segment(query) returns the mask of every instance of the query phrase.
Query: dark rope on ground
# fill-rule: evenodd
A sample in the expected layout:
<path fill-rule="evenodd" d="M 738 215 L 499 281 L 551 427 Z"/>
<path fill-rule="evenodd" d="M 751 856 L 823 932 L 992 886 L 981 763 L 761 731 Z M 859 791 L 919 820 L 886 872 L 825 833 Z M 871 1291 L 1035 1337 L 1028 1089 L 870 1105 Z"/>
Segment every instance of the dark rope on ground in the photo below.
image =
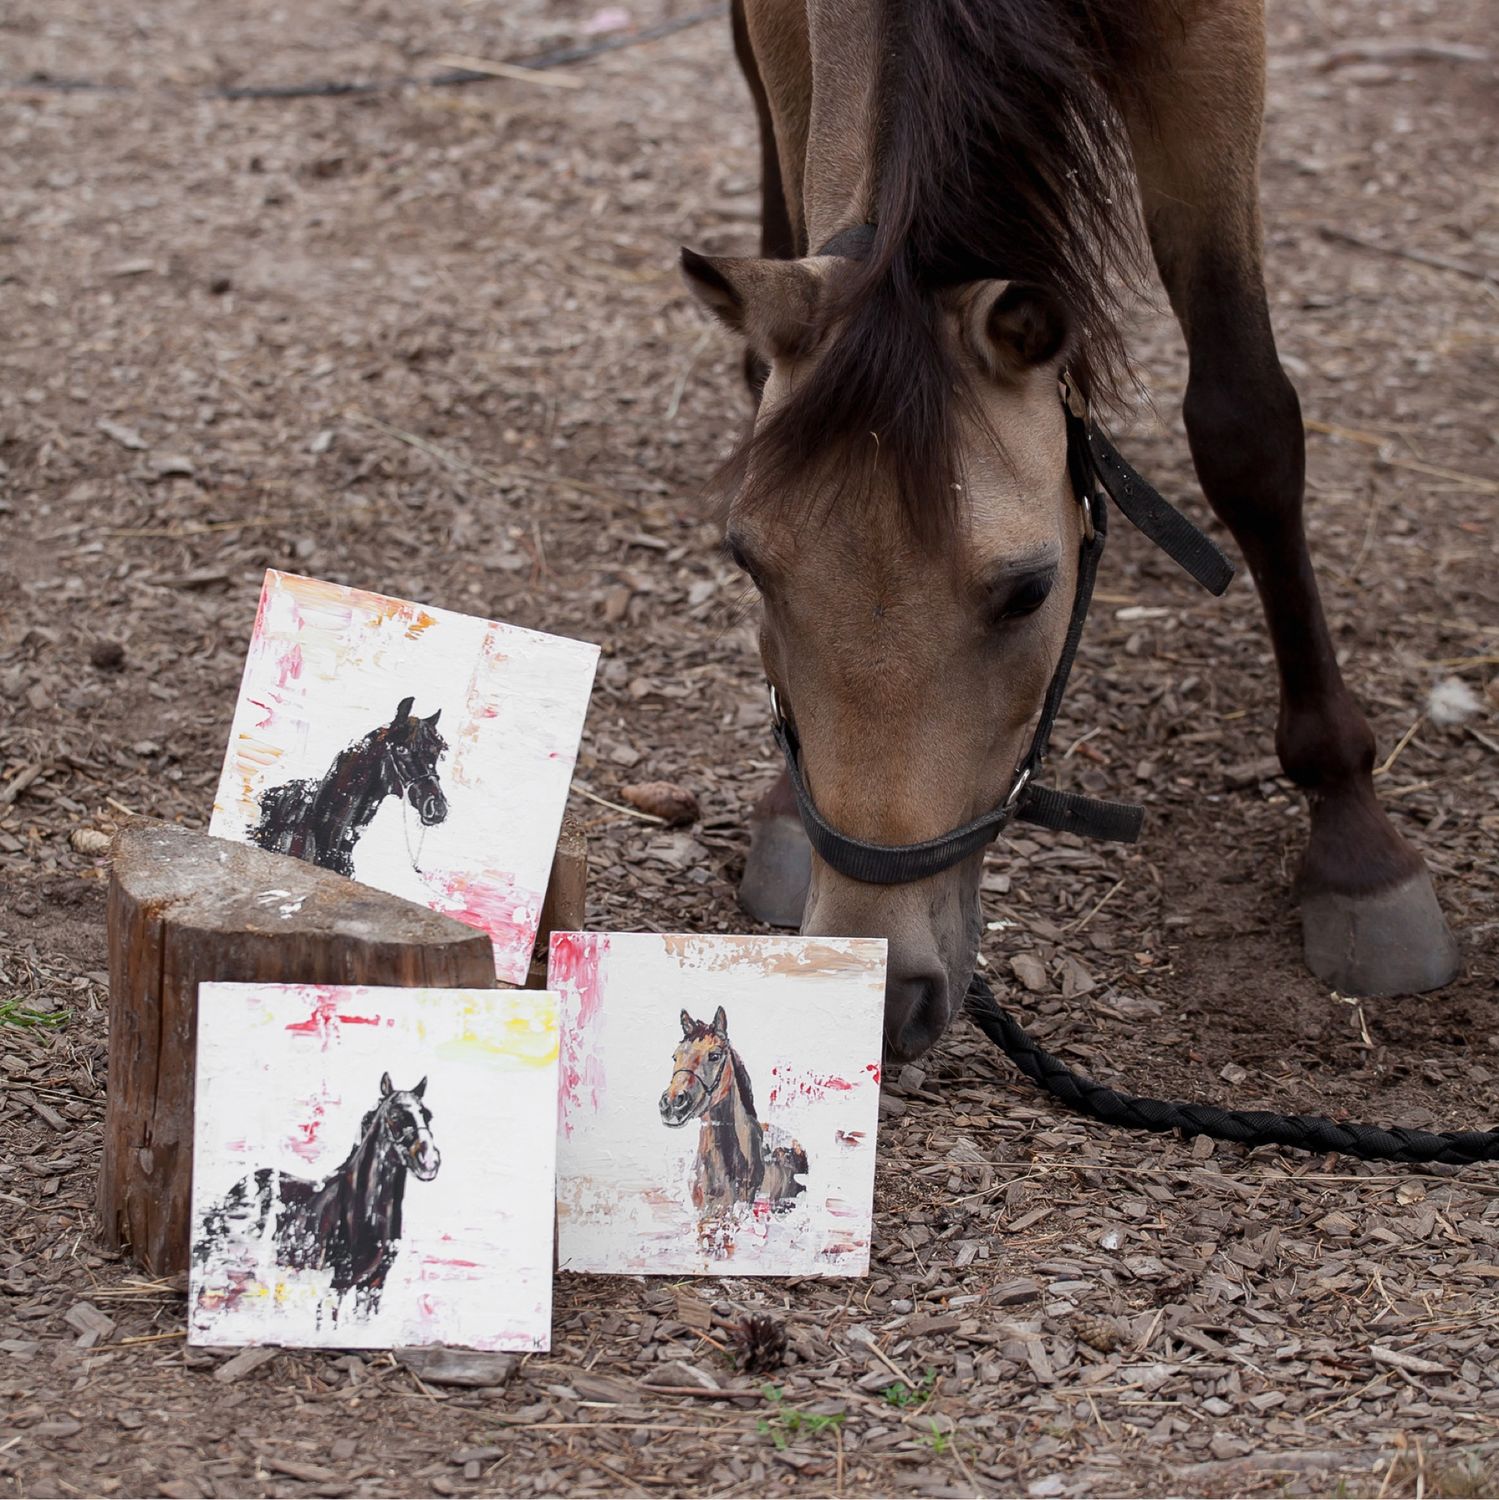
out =
<path fill-rule="evenodd" d="M 1000 1006 L 987 980 L 975 974 L 967 996 L 967 1012 L 983 1032 L 1032 1081 L 1074 1111 L 1114 1126 L 1159 1132 L 1179 1130 L 1188 1137 L 1201 1135 L 1249 1146 L 1280 1145 L 1310 1152 L 1335 1152 L 1369 1160 L 1387 1160 L 1415 1164 L 1438 1163 L 1460 1166 L 1499 1159 L 1499 1131 L 1431 1132 L 1402 1128 L 1339 1123 L 1319 1116 L 1285 1116 L 1269 1112 L 1227 1110 L 1208 1105 L 1166 1101 L 1120 1093 L 1077 1072 L 1039 1046 Z"/>
<path fill-rule="evenodd" d="M 383 80 L 323 80 L 277 85 L 224 86 L 204 92 L 197 97 L 220 100 L 281 100 L 320 97 L 365 96 L 416 87 L 450 87 L 499 81 L 495 73 L 454 67 L 427 77 L 405 75 Z M 509 67 L 541 71 L 572 65 L 604 54 L 648 43 L 728 15 L 728 4 L 720 3 L 629 32 L 614 33 L 589 43 L 557 48 L 537 54 L 499 60 Z M 13 91 L 134 94 L 141 91 L 131 85 L 113 85 L 78 79 L 62 79 L 39 76 L 27 79 L 0 79 L 0 88 Z"/>

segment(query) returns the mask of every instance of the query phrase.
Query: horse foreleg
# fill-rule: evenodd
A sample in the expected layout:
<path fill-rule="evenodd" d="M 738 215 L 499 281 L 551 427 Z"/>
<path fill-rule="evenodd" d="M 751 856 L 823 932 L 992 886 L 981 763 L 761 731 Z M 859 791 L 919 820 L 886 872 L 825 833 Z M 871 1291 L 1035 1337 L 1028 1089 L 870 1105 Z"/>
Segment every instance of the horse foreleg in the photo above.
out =
<path fill-rule="evenodd" d="M 1297 881 L 1306 961 L 1318 978 L 1346 993 L 1367 996 L 1431 990 L 1453 979 L 1458 957 L 1421 856 L 1396 830 L 1376 800 L 1371 778 L 1375 749 L 1373 733 L 1340 674 L 1321 604 L 1303 524 L 1304 437 L 1297 397 L 1277 358 L 1263 280 L 1257 165 L 1263 96 L 1264 42 L 1259 0 L 1237 0 L 1204 9 L 1185 27 L 1166 25 L 1159 72 L 1145 81 L 1144 99 L 1126 106 L 1152 251 L 1188 345 L 1190 369 L 1183 411 L 1195 467 L 1208 501 L 1238 541 L 1259 591 L 1281 680 L 1276 749 L 1287 776 L 1307 794 L 1310 810 L 1309 839 Z"/>

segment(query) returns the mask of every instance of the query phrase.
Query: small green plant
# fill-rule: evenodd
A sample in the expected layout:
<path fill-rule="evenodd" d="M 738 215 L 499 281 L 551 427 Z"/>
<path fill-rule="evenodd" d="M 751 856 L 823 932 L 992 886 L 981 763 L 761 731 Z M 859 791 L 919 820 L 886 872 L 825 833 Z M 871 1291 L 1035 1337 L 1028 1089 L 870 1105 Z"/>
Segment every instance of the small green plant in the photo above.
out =
<path fill-rule="evenodd" d="M 929 1418 L 930 1434 L 921 1436 L 920 1440 L 931 1448 L 934 1455 L 940 1457 L 946 1455 L 951 1445 L 951 1439 L 939 1429 L 935 1420 Z"/>
<path fill-rule="evenodd" d="M 53 1028 L 62 1026 L 69 1019 L 69 1012 L 64 1010 L 52 1011 L 42 1011 L 24 1005 L 19 998 L 0 999 L 0 1025 L 10 1025 L 27 1028 Z"/>
<path fill-rule="evenodd" d="M 935 1391 L 936 1377 L 935 1367 L 928 1366 L 922 1380 L 914 1386 L 903 1383 L 894 1383 L 883 1389 L 883 1399 L 890 1405 L 903 1410 L 924 1405 L 931 1399 Z"/>
<path fill-rule="evenodd" d="M 769 1437 L 778 1451 L 785 1451 L 794 1439 L 804 1434 L 814 1436 L 827 1431 L 840 1429 L 845 1420 L 845 1413 L 827 1414 L 810 1413 L 786 1404 L 783 1390 L 772 1383 L 762 1386 L 762 1393 L 771 1409 L 769 1415 L 758 1420 L 756 1429 L 762 1437 Z"/>

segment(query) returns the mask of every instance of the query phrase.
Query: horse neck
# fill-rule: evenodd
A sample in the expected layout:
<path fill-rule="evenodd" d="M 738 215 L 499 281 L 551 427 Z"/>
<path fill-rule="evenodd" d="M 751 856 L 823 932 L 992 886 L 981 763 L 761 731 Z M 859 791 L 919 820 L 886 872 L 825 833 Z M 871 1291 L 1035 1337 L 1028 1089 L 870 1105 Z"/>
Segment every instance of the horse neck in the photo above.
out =
<path fill-rule="evenodd" d="M 763 1133 L 753 1108 L 746 1103 L 745 1091 L 741 1089 L 739 1075 L 743 1065 L 737 1053 L 729 1047 L 727 1061 L 705 1113 L 704 1129 L 726 1146 L 732 1144 L 757 1170 L 763 1159 L 762 1141 Z"/>
<path fill-rule="evenodd" d="M 398 792 L 387 775 L 387 750 L 378 730 L 337 755 L 319 786 L 315 802 L 332 804 L 331 809 L 349 826 L 361 829 L 371 821 L 384 798 Z"/>
<path fill-rule="evenodd" d="M 342 1166 L 339 1173 L 366 1221 L 372 1218 L 376 1210 L 384 1203 L 391 1212 L 398 1212 L 403 1198 L 406 1168 L 402 1159 L 390 1149 L 391 1143 L 384 1132 L 378 1111 L 369 1129 Z"/>

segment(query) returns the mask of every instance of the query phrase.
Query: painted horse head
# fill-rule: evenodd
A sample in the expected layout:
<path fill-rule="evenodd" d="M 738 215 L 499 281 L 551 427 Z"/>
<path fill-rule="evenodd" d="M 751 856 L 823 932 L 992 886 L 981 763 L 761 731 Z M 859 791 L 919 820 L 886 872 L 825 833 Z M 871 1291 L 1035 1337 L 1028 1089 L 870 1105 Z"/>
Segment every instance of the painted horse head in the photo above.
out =
<path fill-rule="evenodd" d="M 437 730 L 440 709 L 427 718 L 413 717 L 410 711 L 415 700 L 409 696 L 399 703 L 393 721 L 382 730 L 385 771 L 391 794 L 403 797 L 417 813 L 424 827 L 442 823 L 448 815 L 448 803 L 437 776 L 438 761 L 449 747 Z"/>
<path fill-rule="evenodd" d="M 381 1101 L 365 1119 L 363 1134 L 367 1136 L 372 1129 L 379 1133 L 378 1149 L 395 1165 L 410 1171 L 421 1181 L 429 1181 L 436 1177 L 441 1163 L 441 1155 L 433 1140 L 430 1126 L 433 1115 L 423 1102 L 427 1081 L 426 1076 L 410 1090 L 396 1090 L 388 1072 L 383 1074 L 380 1083 Z"/>
<path fill-rule="evenodd" d="M 728 1039 L 726 1013 L 721 1005 L 710 1022 L 695 1021 L 685 1009 L 679 1014 L 684 1037 L 673 1054 L 673 1074 L 659 1101 L 660 1118 L 670 1127 L 681 1127 L 692 1119 L 703 1115 L 722 1087 L 726 1071 L 732 1070 L 735 1058 Z"/>

